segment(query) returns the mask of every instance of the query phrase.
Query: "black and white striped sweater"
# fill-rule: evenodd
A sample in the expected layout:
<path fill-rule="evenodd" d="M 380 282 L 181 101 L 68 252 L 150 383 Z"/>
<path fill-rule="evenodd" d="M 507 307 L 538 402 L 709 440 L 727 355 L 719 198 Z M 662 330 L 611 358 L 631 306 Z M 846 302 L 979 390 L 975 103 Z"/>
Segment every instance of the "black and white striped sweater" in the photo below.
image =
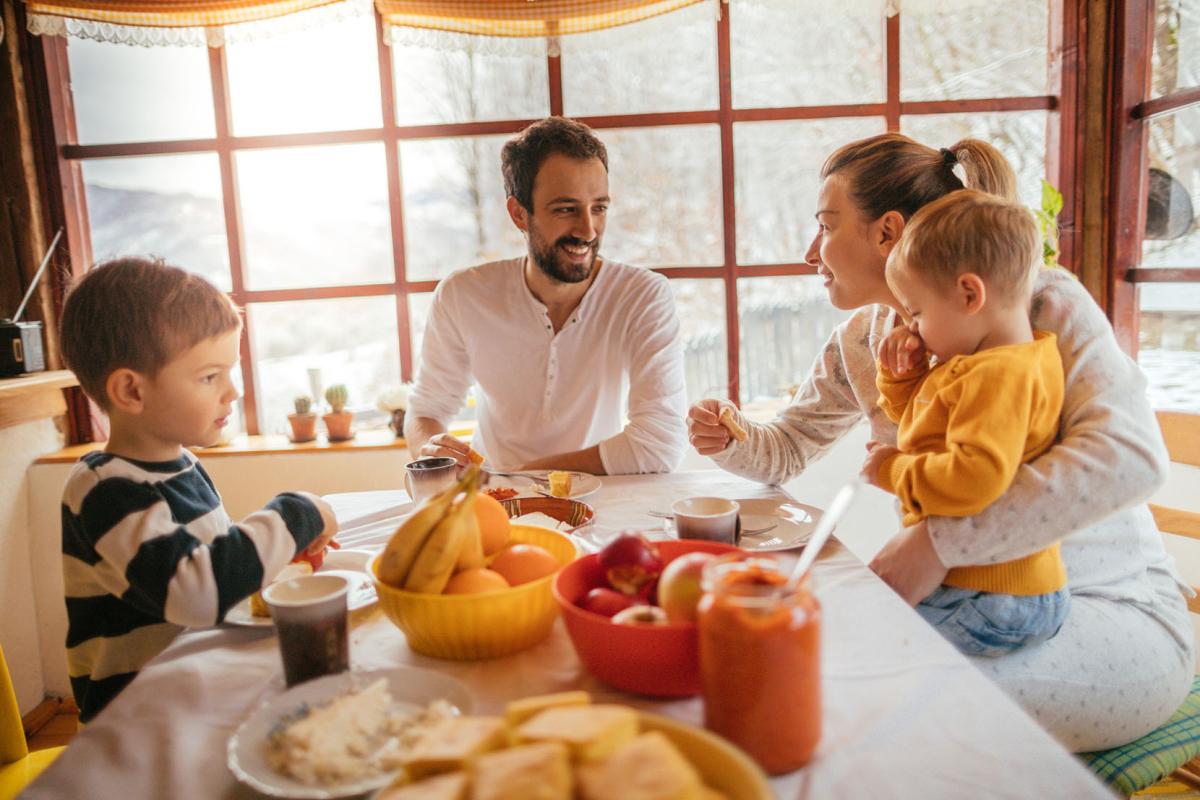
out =
<path fill-rule="evenodd" d="M 64 583 L 69 626 L 67 640 L 69 674 L 82 721 L 90 721 L 183 627 L 212 625 L 220 622 L 231 607 L 261 587 L 322 532 L 319 510 L 308 500 L 291 492 L 278 495 L 263 509 L 234 524 L 226 513 L 214 484 L 193 454 L 185 450 L 180 458 L 165 462 L 142 462 L 99 451 L 84 456 L 71 473 L 64 490 L 62 509 Z"/>

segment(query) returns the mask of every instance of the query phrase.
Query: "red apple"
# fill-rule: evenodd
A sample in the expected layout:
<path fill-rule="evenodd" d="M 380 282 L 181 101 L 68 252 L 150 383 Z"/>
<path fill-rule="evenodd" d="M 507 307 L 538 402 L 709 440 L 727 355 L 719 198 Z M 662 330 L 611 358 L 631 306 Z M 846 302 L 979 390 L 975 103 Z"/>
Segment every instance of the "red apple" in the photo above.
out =
<path fill-rule="evenodd" d="M 598 559 L 609 583 L 615 589 L 629 596 L 639 595 L 640 591 L 657 578 L 664 566 L 656 546 L 639 534 L 632 532 L 626 532 L 619 535 L 599 552 Z"/>
<path fill-rule="evenodd" d="M 658 581 L 658 602 L 671 622 L 695 622 L 697 615 L 697 607 L 702 594 L 701 577 L 704 567 L 716 558 L 715 554 L 703 552 L 691 552 L 678 557 L 666 565 Z"/>
<path fill-rule="evenodd" d="M 326 547 L 320 552 L 316 554 L 307 553 L 307 549 L 303 550 L 296 555 L 291 563 L 308 562 L 312 568 L 314 572 L 318 571 L 323 564 L 328 549 L 339 549 L 340 545 L 335 541 L 331 540 Z"/>
<path fill-rule="evenodd" d="M 585 610 L 610 618 L 619 612 L 632 606 L 638 601 L 634 598 L 608 588 L 599 587 L 593 589 L 579 601 L 578 605 Z"/>
<path fill-rule="evenodd" d="M 616 614 L 612 619 L 613 623 L 628 625 L 664 625 L 668 623 L 668 617 L 660 607 L 645 605 L 635 605 Z"/>

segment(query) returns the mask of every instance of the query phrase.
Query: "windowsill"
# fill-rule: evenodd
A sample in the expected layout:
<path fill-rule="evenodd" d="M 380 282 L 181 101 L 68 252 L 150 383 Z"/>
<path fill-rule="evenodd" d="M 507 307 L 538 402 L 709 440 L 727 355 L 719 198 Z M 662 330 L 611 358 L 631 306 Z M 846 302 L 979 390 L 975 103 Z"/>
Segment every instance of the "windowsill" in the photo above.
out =
<path fill-rule="evenodd" d="M 61 390 L 78 384 L 73 372 L 65 370 L 39 372 L 8 378 L 0 378 L 0 429 L 50 417 L 60 416 L 66 412 L 66 403 Z"/>
<path fill-rule="evenodd" d="M 360 452 L 384 450 L 401 450 L 407 448 L 406 440 L 385 429 L 357 431 L 351 440 L 331 443 L 322 434 L 314 441 L 299 443 L 291 442 L 287 436 L 280 434 L 251 436 L 243 435 L 235 436 L 229 444 L 197 449 L 193 450 L 201 459 L 249 456 Z M 74 463 L 86 454 L 104 447 L 103 441 L 72 446 L 39 458 L 35 463 L 42 464 Z M 450 433 L 468 441 L 475 428 L 474 422 L 454 424 Z"/>

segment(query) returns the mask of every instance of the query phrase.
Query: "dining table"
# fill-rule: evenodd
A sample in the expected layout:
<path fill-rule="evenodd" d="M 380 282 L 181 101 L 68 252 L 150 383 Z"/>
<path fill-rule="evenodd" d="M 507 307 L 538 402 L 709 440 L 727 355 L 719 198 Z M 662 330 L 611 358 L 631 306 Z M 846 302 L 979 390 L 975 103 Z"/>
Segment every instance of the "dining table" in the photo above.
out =
<path fill-rule="evenodd" d="M 814 757 L 803 769 L 769 779 L 771 788 L 780 800 L 843 798 L 1113 798 L 1113 793 L 868 569 L 835 535 L 813 567 L 813 581 L 821 609 L 821 739 Z M 182 632 L 103 712 L 81 729 L 67 749 L 21 796 L 31 799 L 248 798 L 261 796 L 237 780 L 227 765 L 227 743 L 240 723 L 285 688 L 274 629 L 219 626 Z M 622 703 L 702 727 L 702 698 L 658 699 L 623 693 L 590 676 L 578 657 L 560 618 L 544 641 L 511 656 L 481 661 L 443 661 L 411 651 L 403 635 L 376 606 L 351 614 L 351 670 L 415 667 L 454 677 L 472 692 L 475 713 L 501 713 L 514 698 L 585 688 L 597 701 Z M 594 524 L 573 532 L 583 550 L 595 549 L 624 529 L 664 538 L 672 535 L 671 524 L 648 513 L 670 509 L 673 501 L 694 495 L 826 507 L 833 495 L 798 496 L 715 469 L 665 474 L 602 477 L 600 490 L 582 500 L 595 508 Z M 343 548 L 379 550 L 414 505 L 400 490 L 330 495 L 341 529 L 338 538 Z M 855 522 L 852 513 L 842 520 L 840 534 Z M 776 555 L 795 559 L 794 550 Z"/>

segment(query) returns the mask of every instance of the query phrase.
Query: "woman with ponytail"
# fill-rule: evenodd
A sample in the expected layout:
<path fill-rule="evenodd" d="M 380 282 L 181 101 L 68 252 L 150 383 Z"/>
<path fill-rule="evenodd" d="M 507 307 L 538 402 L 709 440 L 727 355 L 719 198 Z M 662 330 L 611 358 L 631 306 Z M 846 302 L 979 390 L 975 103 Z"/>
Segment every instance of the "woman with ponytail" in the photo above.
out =
<path fill-rule="evenodd" d="M 1060 541 L 1071 594 L 1071 611 L 1059 632 L 1049 641 L 995 658 L 971 657 L 972 661 L 1068 748 L 1077 752 L 1105 749 L 1132 741 L 1163 723 L 1187 696 L 1193 677 L 1193 636 L 1182 587 L 1144 501 L 1165 479 L 1168 461 L 1137 365 L 1120 350 L 1105 315 L 1082 286 L 1064 270 L 1042 270 L 1036 279 L 1031 311 L 1032 327 L 1056 334 L 1067 382 L 1057 445 L 1021 468 L 1006 494 L 972 518 L 931 517 L 896 534 L 871 561 L 871 569 L 912 605 L 937 588 L 951 567 L 1000 563 L 1026 556 Z M 704 400 L 690 408 L 688 424 L 692 446 L 730 472 L 774 485 L 792 479 L 865 418 L 873 440 L 895 445 L 897 428 L 877 405 L 876 352 L 881 339 L 899 323 L 898 304 L 884 277 L 884 264 L 912 215 L 928 203 L 958 189 L 971 188 L 1015 200 L 1015 174 L 1001 153 L 985 142 L 967 139 L 939 151 L 892 132 L 848 144 L 835 151 L 823 165 L 817 212 L 818 230 L 805 259 L 818 270 L 834 306 L 856 312 L 834 331 L 789 406 L 772 423 L 756 424 L 732 411 L 748 436 L 735 442 L 717 418 L 728 401 Z"/>

